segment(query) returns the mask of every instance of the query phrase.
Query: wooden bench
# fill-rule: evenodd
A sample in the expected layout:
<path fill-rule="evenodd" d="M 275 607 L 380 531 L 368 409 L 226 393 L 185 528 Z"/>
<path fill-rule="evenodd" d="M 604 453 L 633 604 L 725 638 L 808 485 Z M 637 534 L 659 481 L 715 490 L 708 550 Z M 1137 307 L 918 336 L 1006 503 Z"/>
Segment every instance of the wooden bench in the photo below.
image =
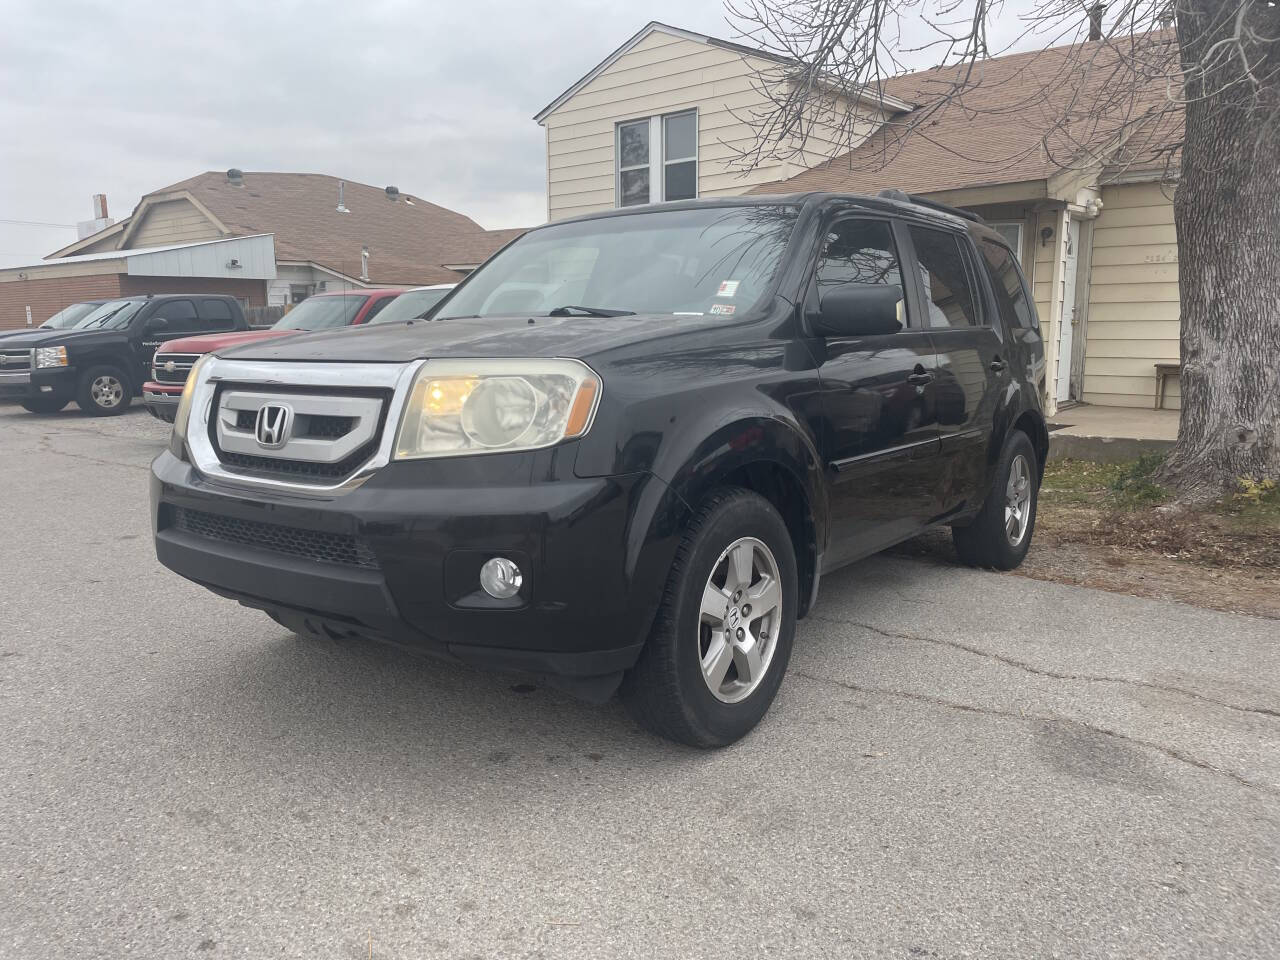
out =
<path fill-rule="evenodd" d="M 1167 378 L 1171 376 L 1176 377 L 1180 376 L 1180 363 L 1156 363 L 1155 372 L 1157 383 L 1155 397 L 1155 410 L 1163 409 L 1164 405 Z"/>

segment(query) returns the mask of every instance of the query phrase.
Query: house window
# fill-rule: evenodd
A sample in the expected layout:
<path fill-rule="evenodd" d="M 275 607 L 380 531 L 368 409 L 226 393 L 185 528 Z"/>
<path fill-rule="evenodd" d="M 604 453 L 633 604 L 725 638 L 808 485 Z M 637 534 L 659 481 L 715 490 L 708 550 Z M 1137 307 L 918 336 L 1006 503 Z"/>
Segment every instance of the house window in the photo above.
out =
<path fill-rule="evenodd" d="M 693 198 L 697 196 L 697 111 L 686 111 L 678 113 L 618 123 L 616 142 L 617 173 L 616 184 L 617 206 L 627 206 Z"/>
<path fill-rule="evenodd" d="M 1022 236 L 1023 224 L 1019 222 L 1003 222 L 1001 223 L 989 223 L 988 225 L 1005 239 L 1020 265 L 1022 256 Z"/>

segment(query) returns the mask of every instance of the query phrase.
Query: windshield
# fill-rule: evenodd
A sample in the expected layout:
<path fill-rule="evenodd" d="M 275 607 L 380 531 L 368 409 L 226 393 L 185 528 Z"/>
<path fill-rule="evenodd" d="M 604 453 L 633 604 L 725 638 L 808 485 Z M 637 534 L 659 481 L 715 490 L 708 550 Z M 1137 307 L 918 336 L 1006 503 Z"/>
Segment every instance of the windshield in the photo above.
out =
<path fill-rule="evenodd" d="M 408 291 L 396 298 L 375 317 L 368 322 L 372 324 L 380 324 L 419 318 L 448 294 L 452 288 Z"/>
<path fill-rule="evenodd" d="M 41 324 L 41 329 L 67 329 L 75 326 L 78 322 L 101 305 L 90 303 L 77 303 L 69 306 L 56 313 Z"/>
<path fill-rule="evenodd" d="M 115 300 L 99 306 L 75 324 L 75 329 L 119 329 L 125 327 L 147 302 L 146 300 Z"/>
<path fill-rule="evenodd" d="M 434 317 L 439 320 L 454 317 L 544 314 L 572 305 L 581 310 L 729 316 L 746 312 L 759 301 L 772 282 L 798 214 L 794 207 L 775 205 L 743 207 L 711 207 L 645 212 L 550 226 L 527 233 L 480 268 Z"/>
<path fill-rule="evenodd" d="M 273 329 L 282 330 L 303 330 L 312 331 L 340 327 L 350 325 L 368 298 L 366 295 L 314 296 L 303 301 L 273 325 Z"/>

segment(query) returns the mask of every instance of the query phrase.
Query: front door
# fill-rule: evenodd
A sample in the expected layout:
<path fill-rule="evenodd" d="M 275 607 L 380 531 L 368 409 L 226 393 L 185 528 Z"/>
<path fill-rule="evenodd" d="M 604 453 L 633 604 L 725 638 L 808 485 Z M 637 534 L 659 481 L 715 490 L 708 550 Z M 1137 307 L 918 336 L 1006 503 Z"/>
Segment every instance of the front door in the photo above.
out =
<path fill-rule="evenodd" d="M 899 308 L 903 327 L 898 333 L 863 337 L 828 337 L 817 345 L 824 422 L 821 434 L 830 488 L 830 536 L 823 565 L 833 567 L 913 535 L 936 510 L 935 478 L 938 431 L 932 412 L 932 386 L 935 364 L 934 349 L 928 332 L 911 323 L 913 293 L 908 291 Z M 847 283 L 899 285 L 906 290 L 893 225 L 887 220 L 852 217 L 834 221 L 827 229 L 805 308 L 817 311 L 824 291 Z"/>
<path fill-rule="evenodd" d="M 1064 280 L 1062 316 L 1058 346 L 1056 370 L 1056 399 L 1059 404 L 1070 400 L 1070 378 L 1076 309 L 1076 288 L 1080 225 L 1079 221 L 1071 220 L 1068 225 L 1065 275 Z"/>
<path fill-rule="evenodd" d="M 162 343 L 192 335 L 201 329 L 196 309 L 192 300 L 183 298 L 159 301 L 151 311 L 143 311 L 136 320 L 131 334 L 137 363 L 135 371 L 136 383 L 140 385 L 150 379 L 151 367 L 155 352 Z M 166 322 L 162 325 L 155 323 L 160 317 Z"/>
<path fill-rule="evenodd" d="M 941 444 L 937 481 L 941 515 L 954 512 L 981 501 L 986 492 L 989 445 L 1000 394 L 1013 379 L 1000 317 L 986 315 L 982 287 L 977 278 L 981 266 L 972 257 L 968 238 L 947 230 L 911 224 L 907 231 L 917 261 L 921 303 L 937 356 L 937 379 L 934 387 L 935 411 Z"/>

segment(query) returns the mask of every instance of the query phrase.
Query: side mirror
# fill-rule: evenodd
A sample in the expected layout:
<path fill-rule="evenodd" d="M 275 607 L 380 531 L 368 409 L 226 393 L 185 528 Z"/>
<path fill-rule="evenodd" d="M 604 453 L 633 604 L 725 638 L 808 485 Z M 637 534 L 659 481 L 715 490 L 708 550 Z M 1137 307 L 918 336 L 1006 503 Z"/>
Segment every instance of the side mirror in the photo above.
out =
<path fill-rule="evenodd" d="M 159 332 L 164 330 L 169 326 L 167 318 L 157 316 L 149 319 L 146 324 L 146 331 L 150 333 Z"/>
<path fill-rule="evenodd" d="M 815 334 L 826 337 L 837 336 L 859 337 L 897 333 L 904 327 L 899 318 L 899 305 L 903 298 L 901 285 L 847 283 L 820 293 L 820 306 L 816 315 L 811 314 Z"/>

